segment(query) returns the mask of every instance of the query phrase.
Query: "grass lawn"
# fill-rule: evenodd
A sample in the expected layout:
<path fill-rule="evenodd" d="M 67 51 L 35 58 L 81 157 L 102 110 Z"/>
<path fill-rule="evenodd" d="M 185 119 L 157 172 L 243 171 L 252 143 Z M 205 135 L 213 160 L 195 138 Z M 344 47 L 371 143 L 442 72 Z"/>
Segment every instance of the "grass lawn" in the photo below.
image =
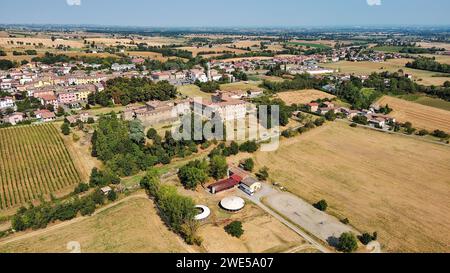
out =
<path fill-rule="evenodd" d="M 223 91 L 230 91 L 241 90 L 245 91 L 254 90 L 261 90 L 263 89 L 259 87 L 259 84 L 261 84 L 261 81 L 249 81 L 245 82 L 239 82 L 226 84 L 222 84 L 219 88 Z"/>
<path fill-rule="evenodd" d="M 181 86 L 177 89 L 179 93 L 185 96 L 192 98 L 198 97 L 203 99 L 206 100 L 211 100 L 211 94 L 201 91 L 199 87 L 195 85 L 183 85 L 185 86 Z"/>

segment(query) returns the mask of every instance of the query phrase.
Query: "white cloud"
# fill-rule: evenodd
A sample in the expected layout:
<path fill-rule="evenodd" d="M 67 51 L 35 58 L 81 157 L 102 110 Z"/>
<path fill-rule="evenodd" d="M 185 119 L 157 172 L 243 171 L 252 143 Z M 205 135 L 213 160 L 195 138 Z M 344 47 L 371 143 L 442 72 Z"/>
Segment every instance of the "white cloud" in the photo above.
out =
<path fill-rule="evenodd" d="M 70 6 L 81 6 L 81 0 L 66 0 L 67 4 Z"/>
<path fill-rule="evenodd" d="M 381 4 L 381 0 L 367 0 L 367 4 L 370 6 L 381 6 L 382 2 Z"/>

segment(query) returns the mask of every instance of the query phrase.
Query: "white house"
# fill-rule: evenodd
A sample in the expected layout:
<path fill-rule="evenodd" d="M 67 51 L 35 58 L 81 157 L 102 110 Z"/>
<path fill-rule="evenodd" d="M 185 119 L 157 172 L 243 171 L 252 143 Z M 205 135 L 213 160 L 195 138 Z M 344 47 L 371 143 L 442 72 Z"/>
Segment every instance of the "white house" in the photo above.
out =
<path fill-rule="evenodd" d="M 9 108 L 13 109 L 15 112 L 17 109 L 14 99 L 11 97 L 6 96 L 8 97 L 0 98 L 0 110 L 5 110 Z"/>

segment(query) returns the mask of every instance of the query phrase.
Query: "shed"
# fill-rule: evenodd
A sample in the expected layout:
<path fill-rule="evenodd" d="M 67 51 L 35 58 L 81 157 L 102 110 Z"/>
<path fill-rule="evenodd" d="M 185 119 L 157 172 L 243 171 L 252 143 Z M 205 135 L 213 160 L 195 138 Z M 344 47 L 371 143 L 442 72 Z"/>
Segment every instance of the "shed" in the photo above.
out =
<path fill-rule="evenodd" d="M 262 188 L 262 184 L 256 179 L 252 177 L 247 177 L 246 179 L 242 180 L 240 184 L 240 188 L 245 192 L 251 195 L 258 191 Z"/>
<path fill-rule="evenodd" d="M 220 181 L 216 183 L 212 184 L 208 187 L 210 189 L 211 193 L 215 194 L 229 189 L 233 188 L 237 185 L 242 181 L 242 178 L 240 176 L 236 175 L 232 175 L 232 176 L 226 179 Z"/>

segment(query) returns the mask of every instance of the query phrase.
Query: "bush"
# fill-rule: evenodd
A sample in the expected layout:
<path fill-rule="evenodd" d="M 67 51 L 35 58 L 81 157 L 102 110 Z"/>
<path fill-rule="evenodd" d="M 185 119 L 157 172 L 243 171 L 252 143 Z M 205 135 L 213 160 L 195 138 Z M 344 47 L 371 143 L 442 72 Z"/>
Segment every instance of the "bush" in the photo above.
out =
<path fill-rule="evenodd" d="M 341 235 L 338 242 L 337 249 L 339 251 L 347 253 L 350 253 L 356 250 L 358 246 L 357 244 L 357 240 L 354 235 L 354 234 L 350 232 L 346 232 Z"/>
<path fill-rule="evenodd" d="M 419 131 L 418 134 L 420 136 L 425 136 L 429 134 L 429 132 L 427 130 L 423 129 Z"/>
<path fill-rule="evenodd" d="M 244 231 L 242 227 L 242 223 L 239 221 L 235 221 L 231 223 L 224 228 L 226 232 L 232 236 L 239 238 L 243 235 Z"/>
<path fill-rule="evenodd" d="M 242 153 L 243 152 L 253 153 L 257 151 L 258 150 L 258 146 L 255 141 L 248 141 L 244 143 L 239 147 L 239 149 Z"/>
<path fill-rule="evenodd" d="M 326 210 L 328 206 L 327 202 L 324 200 L 322 200 L 312 205 L 315 207 L 315 208 L 321 211 L 326 211 Z"/>
<path fill-rule="evenodd" d="M 341 220 L 340 221 L 340 222 L 346 225 L 348 225 L 350 222 L 348 218 L 346 218 Z"/>
<path fill-rule="evenodd" d="M 267 167 L 263 167 L 263 168 L 259 170 L 259 171 L 256 175 L 258 179 L 262 181 L 266 181 L 269 177 L 269 172 L 268 174 L 269 169 Z"/>
<path fill-rule="evenodd" d="M 374 232 L 373 235 L 372 235 L 368 233 L 363 233 L 362 235 L 358 236 L 358 238 L 362 244 L 366 245 L 373 241 L 377 240 L 377 232 Z"/>
<path fill-rule="evenodd" d="M 61 131 L 65 136 L 66 134 L 66 136 L 70 134 L 70 127 L 68 123 L 64 122 L 62 126 L 61 127 Z"/>
<path fill-rule="evenodd" d="M 314 122 L 314 124 L 318 127 L 322 126 L 325 122 L 325 119 L 323 118 L 318 118 L 320 119 L 316 119 Z"/>
<path fill-rule="evenodd" d="M 352 123 L 351 122 L 350 127 L 356 128 L 358 125 L 356 123 Z"/>
<path fill-rule="evenodd" d="M 116 192 L 113 190 L 112 190 L 108 193 L 107 198 L 108 200 L 114 202 L 112 201 L 116 201 L 118 197 Z"/>
<path fill-rule="evenodd" d="M 75 194 L 79 194 L 85 192 L 89 190 L 89 185 L 85 183 L 81 183 L 75 188 L 74 192 Z"/>
<path fill-rule="evenodd" d="M 449 137 L 449 136 L 450 135 L 445 132 L 440 130 L 436 130 L 431 134 L 434 136 L 438 138 L 440 138 L 445 139 Z"/>
<path fill-rule="evenodd" d="M 254 162 L 252 158 L 248 158 L 247 160 L 246 158 L 242 164 L 243 169 L 247 171 L 252 172 L 254 168 Z"/>

